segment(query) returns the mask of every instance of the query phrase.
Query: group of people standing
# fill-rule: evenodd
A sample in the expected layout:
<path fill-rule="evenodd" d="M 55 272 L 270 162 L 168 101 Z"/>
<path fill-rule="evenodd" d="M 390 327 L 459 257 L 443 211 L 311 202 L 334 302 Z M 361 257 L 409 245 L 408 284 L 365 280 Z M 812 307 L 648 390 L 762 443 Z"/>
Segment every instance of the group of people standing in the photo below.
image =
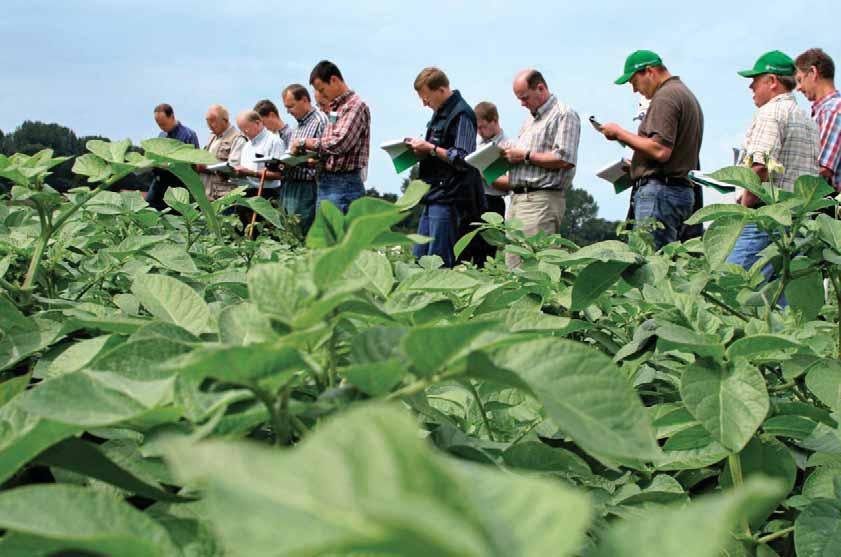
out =
<path fill-rule="evenodd" d="M 471 107 L 440 68 L 430 67 L 419 72 L 413 86 L 422 104 L 433 112 L 424 137 L 406 140 L 419 162 L 419 178 L 431 186 L 423 199 L 418 233 L 431 238 L 429 243 L 415 245 L 414 256 L 439 255 L 449 268 L 457 262 L 452 249 L 468 224 L 489 210 L 520 221 L 526 235 L 559 233 L 565 210 L 565 191 L 571 187 L 576 170 L 581 124 L 577 111 L 554 96 L 542 74 L 536 69 L 524 69 L 513 78 L 513 93 L 528 113 L 516 137 L 507 137 L 501 128 L 497 106 L 486 100 Z M 299 124 L 294 130 L 284 124 L 271 100 L 260 101 L 254 109 L 240 113 L 234 129 L 223 106 L 213 104 L 206 115 L 211 134 L 205 148 L 234 167 L 234 178 L 213 173 L 201 166 L 208 195 L 215 199 L 241 184 L 253 187 L 259 176 L 283 209 L 298 216 L 305 234 L 312 222 L 317 203 L 327 198 L 343 212 L 363 194 L 370 147 L 370 110 L 346 84 L 337 66 L 327 60 L 317 63 L 309 78 L 318 107 L 313 105 L 307 88 L 296 83 L 282 90 L 283 105 Z M 751 80 L 750 86 L 757 109 L 742 146 L 742 160 L 764 181 L 789 192 L 800 175 L 820 175 L 841 192 L 841 96 L 834 86 L 834 62 L 823 50 L 814 48 L 793 59 L 778 50 L 761 55 L 752 68 L 737 73 Z M 592 123 L 608 140 L 621 142 L 634 152 L 627 169 L 632 186 L 633 220 L 638 224 L 652 218 L 661 224 L 651 232 L 656 249 L 683 237 L 684 221 L 702 205 L 700 188 L 689 179 L 689 171 L 698 170 L 705 119 L 699 101 L 679 77 L 671 74 L 658 54 L 642 49 L 628 56 L 616 85 L 628 84 L 649 102 L 636 133 L 613 123 Z M 510 170 L 489 184 L 465 159 L 480 146 L 491 142 L 499 146 Z M 749 269 L 771 240 L 756 227 L 746 226 L 729 259 Z M 163 135 L 198 146 L 197 135 L 175 119 L 171 106 L 161 104 L 154 113 Z M 258 159 L 279 158 L 286 153 L 313 155 L 308 165 L 266 170 Z M 812 103 L 812 119 L 799 109 L 793 96 L 796 88 Z M 743 191 L 737 201 L 747 207 L 758 207 L 761 201 L 748 191 Z M 473 261 L 481 265 L 493 248 L 472 248 Z M 506 255 L 506 263 L 513 267 L 520 263 L 516 256 Z M 510 196 L 507 210 L 502 198 Z"/>

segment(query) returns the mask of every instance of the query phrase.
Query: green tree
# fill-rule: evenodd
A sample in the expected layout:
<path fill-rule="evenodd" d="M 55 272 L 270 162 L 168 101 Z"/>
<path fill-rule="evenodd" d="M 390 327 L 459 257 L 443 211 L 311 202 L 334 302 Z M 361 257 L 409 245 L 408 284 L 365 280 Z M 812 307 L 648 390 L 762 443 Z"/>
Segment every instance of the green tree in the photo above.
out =
<path fill-rule="evenodd" d="M 617 239 L 616 230 L 617 222 L 609 221 L 597 217 L 598 211 L 598 205 L 590 194 L 585 190 L 573 187 L 566 192 L 566 209 L 560 232 L 565 237 L 582 246 L 605 240 Z"/>

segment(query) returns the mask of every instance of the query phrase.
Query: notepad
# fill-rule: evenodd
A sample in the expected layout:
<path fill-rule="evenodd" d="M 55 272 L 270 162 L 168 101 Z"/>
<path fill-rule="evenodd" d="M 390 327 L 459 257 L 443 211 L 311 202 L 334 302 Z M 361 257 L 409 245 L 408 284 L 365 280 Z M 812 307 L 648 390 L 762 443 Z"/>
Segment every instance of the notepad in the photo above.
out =
<path fill-rule="evenodd" d="M 688 177 L 692 182 L 704 187 L 708 187 L 714 189 L 720 193 L 725 194 L 734 192 L 736 188 L 734 185 L 716 180 L 705 174 L 699 171 L 691 171 L 688 173 Z"/>
<path fill-rule="evenodd" d="M 512 165 L 503 155 L 503 149 L 498 145 L 491 142 L 480 147 L 465 158 L 465 162 L 478 169 L 482 174 L 487 183 L 490 184 L 510 170 Z"/>
<path fill-rule="evenodd" d="M 409 144 L 410 138 L 403 138 L 403 139 L 384 142 L 380 146 L 390 157 L 397 173 L 401 173 L 418 163 L 420 159 L 414 152 Z"/>
<path fill-rule="evenodd" d="M 631 181 L 628 171 L 628 162 L 621 158 L 620 160 L 607 166 L 596 173 L 596 176 L 612 184 L 616 195 L 632 186 Z"/>

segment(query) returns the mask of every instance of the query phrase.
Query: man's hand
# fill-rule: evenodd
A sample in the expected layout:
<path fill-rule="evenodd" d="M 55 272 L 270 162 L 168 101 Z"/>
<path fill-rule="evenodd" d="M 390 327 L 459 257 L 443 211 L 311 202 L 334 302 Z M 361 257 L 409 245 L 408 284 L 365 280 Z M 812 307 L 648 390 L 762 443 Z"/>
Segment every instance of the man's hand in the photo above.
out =
<path fill-rule="evenodd" d="M 526 151 L 527 150 L 513 147 L 504 149 L 502 155 L 512 164 L 521 164 L 525 159 Z"/>
<path fill-rule="evenodd" d="M 195 164 L 194 167 L 195 171 L 199 173 L 206 173 L 207 169 L 207 165 L 201 164 Z"/>
<path fill-rule="evenodd" d="M 408 139 L 407 143 L 414 153 L 421 156 L 430 154 L 434 147 L 435 146 L 431 143 L 422 139 L 412 138 Z"/>
<path fill-rule="evenodd" d="M 601 128 L 601 131 L 605 137 L 609 140 L 619 140 L 621 135 L 625 134 L 626 130 L 617 124 L 613 123 L 604 124 Z"/>

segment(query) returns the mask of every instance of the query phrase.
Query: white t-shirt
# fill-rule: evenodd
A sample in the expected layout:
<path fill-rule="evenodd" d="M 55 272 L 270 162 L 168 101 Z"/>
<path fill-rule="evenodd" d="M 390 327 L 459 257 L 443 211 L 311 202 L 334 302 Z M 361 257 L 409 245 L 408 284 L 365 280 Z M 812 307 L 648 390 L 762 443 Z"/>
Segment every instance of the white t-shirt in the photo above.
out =
<path fill-rule="evenodd" d="M 287 144 L 277 135 L 264 128 L 254 139 L 248 141 L 243 147 L 241 157 L 241 166 L 250 170 L 262 171 L 266 164 L 257 159 L 281 158 L 287 150 Z M 259 185 L 259 177 L 241 177 L 239 184 L 256 189 Z M 280 180 L 266 180 L 263 189 L 276 189 L 280 187 Z"/>

